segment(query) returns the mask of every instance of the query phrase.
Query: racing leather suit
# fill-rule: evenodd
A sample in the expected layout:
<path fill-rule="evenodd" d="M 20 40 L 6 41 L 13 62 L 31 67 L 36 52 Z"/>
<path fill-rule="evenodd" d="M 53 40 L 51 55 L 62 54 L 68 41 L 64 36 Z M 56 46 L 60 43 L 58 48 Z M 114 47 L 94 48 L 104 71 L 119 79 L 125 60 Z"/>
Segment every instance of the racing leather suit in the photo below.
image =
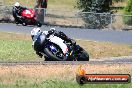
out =
<path fill-rule="evenodd" d="M 20 7 L 22 6 L 16 7 L 14 6 L 12 11 L 13 15 L 13 17 L 14 17 L 16 22 L 18 22 L 20 18 L 21 20 L 22 18 L 21 13 L 23 13 L 21 12 L 27 8 L 25 7 Z"/>
<path fill-rule="evenodd" d="M 49 32 L 48 30 L 49 35 L 53 34 L 58 37 L 66 41 L 67 42 L 68 42 L 74 45 L 76 42 L 72 39 L 67 36 L 65 35 L 67 34 L 62 33 L 64 32 L 54 30 L 50 30 Z"/>
<path fill-rule="evenodd" d="M 61 47 L 64 54 L 67 53 L 68 49 L 67 51 L 67 46 L 63 43 L 58 41 L 61 40 L 59 41 L 64 40 L 65 40 L 65 41 L 70 43 L 74 45 L 76 42 L 73 40 L 67 37 L 63 32 L 54 30 L 50 30 L 48 31 L 44 31 L 40 34 L 44 34 L 42 33 L 46 34 L 46 35 L 48 39 L 51 35 L 58 36 L 51 39 L 51 41 L 55 43 Z M 40 51 L 36 51 L 36 54 L 40 57 L 42 58 L 43 55 L 40 53 L 38 52 Z M 34 46 L 35 38 L 34 40 L 34 36 L 33 38 L 32 36 L 33 42 L 32 46 Z M 61 39 L 60 40 L 60 38 L 61 38 Z M 66 50 L 65 51 L 65 49 L 66 49 Z"/>

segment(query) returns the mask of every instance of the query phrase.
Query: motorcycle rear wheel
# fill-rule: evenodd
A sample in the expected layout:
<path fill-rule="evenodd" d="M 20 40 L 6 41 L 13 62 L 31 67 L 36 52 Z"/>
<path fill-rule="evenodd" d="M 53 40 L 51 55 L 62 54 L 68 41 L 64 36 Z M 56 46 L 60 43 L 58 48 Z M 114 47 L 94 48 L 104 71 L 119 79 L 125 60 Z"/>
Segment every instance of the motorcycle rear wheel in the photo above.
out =
<path fill-rule="evenodd" d="M 76 60 L 79 61 L 89 61 L 89 54 L 84 50 L 83 50 L 78 54 L 80 54 L 78 59 Z"/>

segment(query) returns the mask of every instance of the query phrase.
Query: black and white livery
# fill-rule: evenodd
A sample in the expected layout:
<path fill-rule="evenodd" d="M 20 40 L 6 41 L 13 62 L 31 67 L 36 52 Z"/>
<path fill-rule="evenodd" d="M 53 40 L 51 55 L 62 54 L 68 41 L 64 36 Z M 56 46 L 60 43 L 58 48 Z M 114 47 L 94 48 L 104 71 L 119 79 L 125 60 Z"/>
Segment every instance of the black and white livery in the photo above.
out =
<path fill-rule="evenodd" d="M 33 42 L 33 44 L 32 45 L 34 49 L 37 52 L 35 53 L 41 57 L 45 56 L 45 61 L 89 61 L 89 55 L 83 48 L 76 44 L 76 42 L 72 39 L 68 38 L 63 32 L 59 31 L 57 31 L 53 28 L 52 28 L 48 31 L 43 31 L 43 32 L 39 29 L 41 28 L 35 28 L 31 31 L 31 35 Z"/>

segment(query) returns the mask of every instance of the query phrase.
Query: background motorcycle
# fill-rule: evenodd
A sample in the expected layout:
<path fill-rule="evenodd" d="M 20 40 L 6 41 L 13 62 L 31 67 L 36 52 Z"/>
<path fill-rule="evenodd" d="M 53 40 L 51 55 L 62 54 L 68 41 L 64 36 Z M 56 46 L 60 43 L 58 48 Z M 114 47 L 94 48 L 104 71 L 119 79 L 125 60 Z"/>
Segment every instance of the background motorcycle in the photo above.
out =
<path fill-rule="evenodd" d="M 39 51 L 40 53 L 44 55 L 45 59 L 45 61 L 89 61 L 89 55 L 83 48 L 76 44 L 72 45 L 72 44 L 65 43 L 67 46 L 69 51 L 67 52 L 69 52 L 68 56 L 63 54 L 63 53 L 60 47 L 56 44 L 54 44 L 51 40 L 50 42 L 50 38 L 49 40 L 46 35 L 42 34 L 37 38 L 37 39 L 34 44 L 34 49 L 35 51 Z"/>
<path fill-rule="evenodd" d="M 38 25 L 36 26 L 41 27 L 43 25 L 38 21 L 37 20 L 35 15 L 35 11 L 32 9 L 26 9 L 22 11 L 21 14 L 22 18 L 21 16 L 17 21 L 16 24 L 20 24 L 19 23 L 23 25 L 23 26 L 30 25 Z"/>

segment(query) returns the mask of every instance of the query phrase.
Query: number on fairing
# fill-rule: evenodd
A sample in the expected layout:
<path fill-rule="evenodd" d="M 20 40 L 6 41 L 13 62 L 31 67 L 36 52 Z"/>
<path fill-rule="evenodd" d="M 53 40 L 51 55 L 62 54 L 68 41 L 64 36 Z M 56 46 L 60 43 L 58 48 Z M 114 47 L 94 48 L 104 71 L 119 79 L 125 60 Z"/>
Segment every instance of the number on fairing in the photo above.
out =
<path fill-rule="evenodd" d="M 26 14 L 30 14 L 32 13 L 28 10 L 26 10 Z"/>

